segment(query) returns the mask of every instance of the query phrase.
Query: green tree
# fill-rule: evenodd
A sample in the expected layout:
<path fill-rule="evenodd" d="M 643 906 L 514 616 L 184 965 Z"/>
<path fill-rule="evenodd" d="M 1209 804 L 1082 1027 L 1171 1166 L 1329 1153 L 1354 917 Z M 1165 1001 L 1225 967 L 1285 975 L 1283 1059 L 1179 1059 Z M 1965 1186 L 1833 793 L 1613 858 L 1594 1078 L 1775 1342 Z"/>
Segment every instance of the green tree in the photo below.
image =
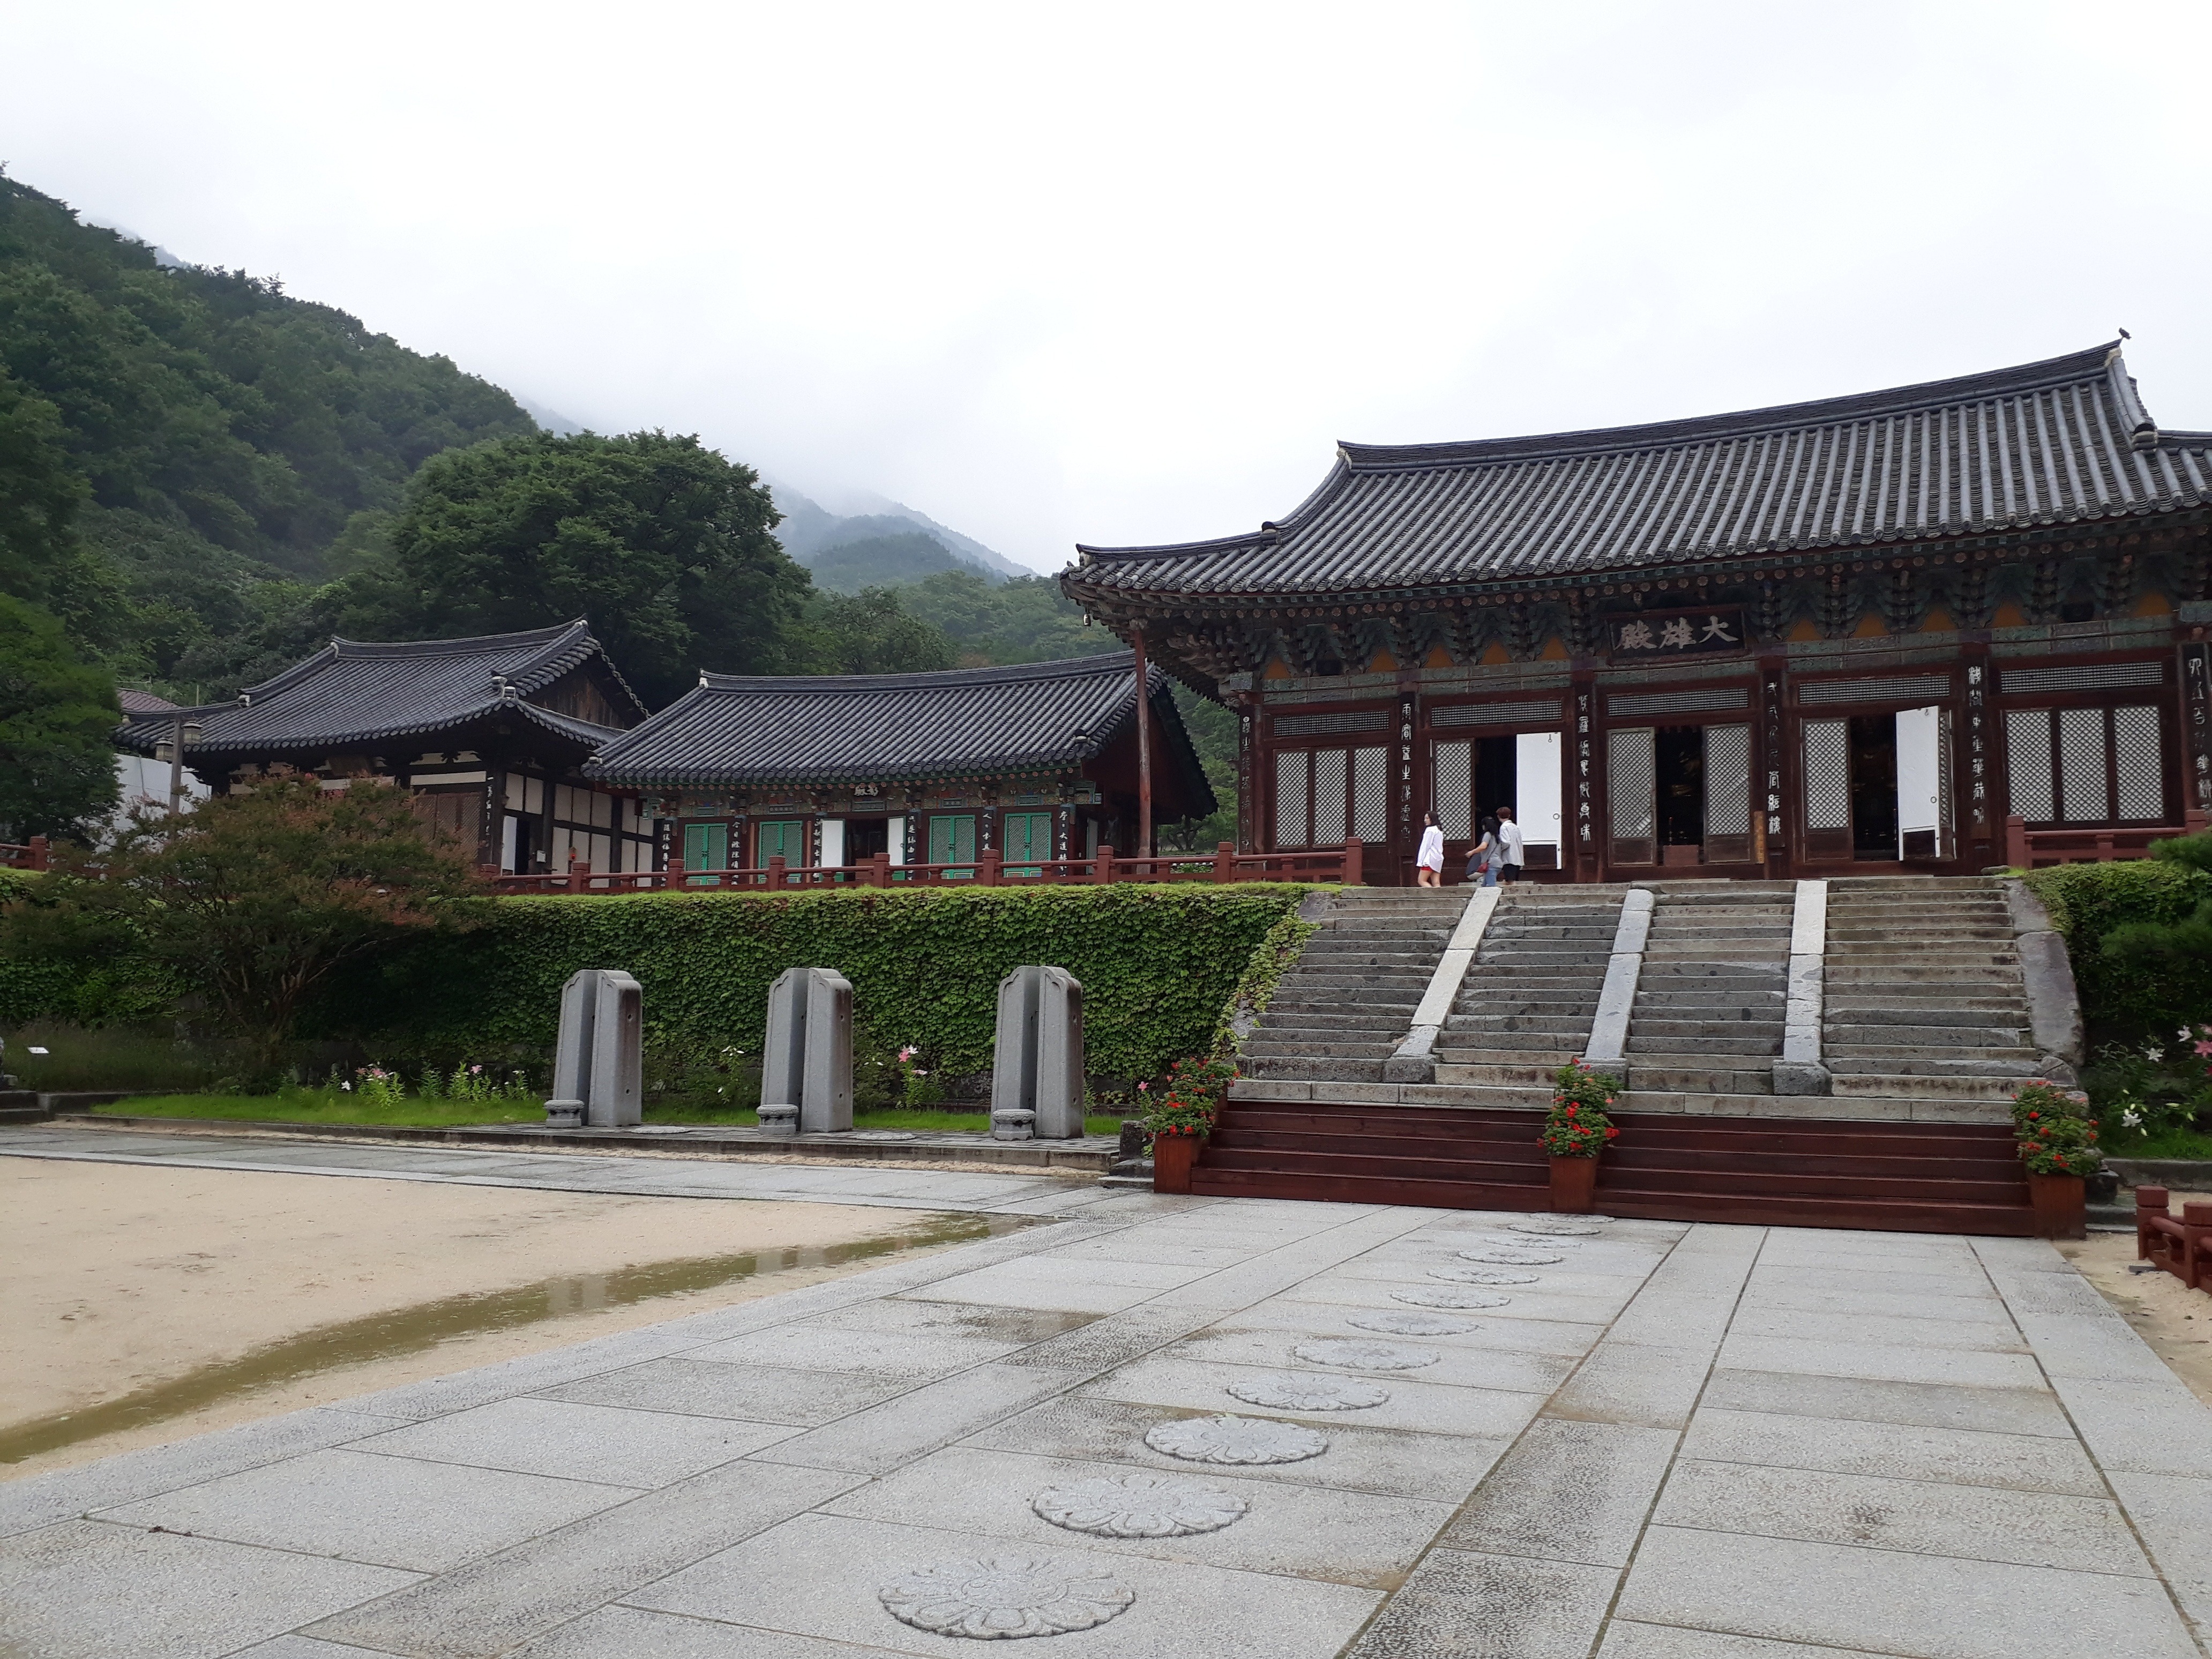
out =
<path fill-rule="evenodd" d="M 817 672 L 832 674 L 880 674 L 940 670 L 953 666 L 955 652 L 940 629 L 906 612 L 896 592 L 871 586 L 852 595 L 832 593 L 818 594 L 809 609 L 809 623 L 816 636 L 811 646 Z"/>
<path fill-rule="evenodd" d="M 445 637 L 523 629 L 586 616 L 617 663 L 650 703 L 666 702 L 690 685 L 699 667 L 726 672 L 779 672 L 808 665 L 799 623 L 811 586 L 773 538 L 775 509 L 754 473 L 689 437 L 642 432 L 625 436 L 538 434 L 499 441 L 436 456 L 420 471 L 400 517 L 385 532 L 390 558 L 339 585 L 342 629 L 380 638 Z"/>
<path fill-rule="evenodd" d="M 2185 973 L 2202 980 L 2212 966 L 2212 898 L 2207 898 L 2188 915 L 2172 922 L 2134 922 L 2114 928 L 2104 939 L 2105 953 L 2139 967 Z M 2212 831 L 2153 842 L 2153 856 L 2166 863 L 2201 873 L 2212 873 Z"/>
<path fill-rule="evenodd" d="M 470 848 L 422 823 L 408 793 L 365 781 L 330 791 L 311 778 L 274 777 L 258 782 L 251 793 L 212 796 L 183 816 L 136 810 L 113 845 L 100 852 L 95 872 L 82 853 L 65 854 L 39 893 L 6 912 L 5 945 L 14 957 L 106 961 L 125 942 L 196 997 L 222 1035 L 241 1042 L 252 1081 L 270 1085 L 304 1006 L 339 970 L 412 937 L 472 927 L 483 916 Z"/>
<path fill-rule="evenodd" d="M 86 665 L 58 620 L 15 598 L 0 595 L 0 838 L 17 840 L 36 835 L 66 836 L 81 833 L 88 821 L 113 807 L 118 789 L 112 738 L 121 716 L 112 678 L 103 669 Z"/>

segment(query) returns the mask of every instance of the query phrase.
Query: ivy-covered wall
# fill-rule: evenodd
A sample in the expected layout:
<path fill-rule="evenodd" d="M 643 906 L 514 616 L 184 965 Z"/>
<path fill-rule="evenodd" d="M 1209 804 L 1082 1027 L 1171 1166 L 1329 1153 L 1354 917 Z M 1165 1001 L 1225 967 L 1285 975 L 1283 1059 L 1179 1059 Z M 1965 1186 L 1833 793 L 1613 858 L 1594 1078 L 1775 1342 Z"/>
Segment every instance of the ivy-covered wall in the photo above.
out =
<path fill-rule="evenodd" d="M 2172 924 L 2185 919 L 2212 896 L 2212 875 L 2164 860 L 2068 864 L 2033 872 L 2024 880 L 2051 911 L 2054 924 L 2066 939 L 2092 1043 L 2148 1034 L 2169 1036 L 2183 1024 L 2212 1022 L 2212 959 L 2177 959 L 2162 963 L 2124 959 L 2105 952 L 2105 940 L 2118 928 L 2134 923 Z"/>
<path fill-rule="evenodd" d="M 951 1073 L 984 1072 L 990 1064 L 998 982 L 1010 967 L 1035 962 L 1066 968 L 1084 987 L 1088 1067 L 1096 1074 L 1146 1078 L 1185 1056 L 1206 1052 L 1256 947 L 1310 889 L 1296 884 L 1126 885 L 812 893 L 781 897 L 672 894 L 586 899 L 562 897 L 502 899 L 488 927 L 459 937 L 408 945 L 337 990 L 319 1013 L 324 1032 L 487 1051 L 506 1044 L 551 1044 L 562 982 L 580 967 L 623 968 L 641 980 L 648 1030 L 659 1039 L 758 1047 L 771 981 L 793 965 L 831 966 L 854 983 L 856 1022 L 867 1041 L 886 1047 L 912 1042 Z"/>

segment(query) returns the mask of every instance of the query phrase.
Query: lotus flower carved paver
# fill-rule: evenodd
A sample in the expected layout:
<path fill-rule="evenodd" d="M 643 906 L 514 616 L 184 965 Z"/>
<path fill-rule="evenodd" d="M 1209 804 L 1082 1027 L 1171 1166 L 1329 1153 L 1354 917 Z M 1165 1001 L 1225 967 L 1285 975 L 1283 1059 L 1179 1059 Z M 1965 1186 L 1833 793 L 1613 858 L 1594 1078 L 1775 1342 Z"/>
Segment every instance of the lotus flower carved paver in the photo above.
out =
<path fill-rule="evenodd" d="M 1294 1351 L 1296 1357 L 1314 1364 L 1365 1370 L 1396 1370 L 1417 1369 L 1437 1363 L 1442 1356 L 1434 1350 L 1348 1339 L 1327 1339 L 1298 1345 Z"/>
<path fill-rule="evenodd" d="M 1243 1498 L 1196 1482 L 1169 1476 L 1135 1474 L 1086 1480 L 1049 1489 L 1032 1499 L 1032 1509 L 1043 1520 L 1067 1529 L 1115 1538 L 1164 1538 L 1211 1532 L 1230 1525 L 1246 1515 L 1249 1506 Z"/>
<path fill-rule="evenodd" d="M 1480 1242 L 1489 1246 L 1520 1249 L 1539 1248 L 1551 1249 L 1573 1250 L 1581 1248 L 1582 1241 L 1578 1238 L 1557 1236 L 1553 1234 L 1528 1235 L 1505 1233 L 1486 1236 Z"/>
<path fill-rule="evenodd" d="M 1516 1233 L 1560 1237 L 1587 1236 L 1596 1233 L 1613 1220 L 1609 1216 L 1591 1215 L 1581 1217 L 1529 1217 L 1506 1224 L 1507 1230 Z"/>
<path fill-rule="evenodd" d="M 1227 1392 L 1250 1403 L 1277 1409 L 1304 1411 L 1336 1411 L 1365 1409 L 1385 1403 L 1390 1397 L 1388 1391 L 1376 1385 L 1352 1379 L 1318 1374 L 1283 1373 L 1243 1379 L 1227 1385 Z"/>
<path fill-rule="evenodd" d="M 1463 1334 L 1480 1328 L 1476 1322 L 1441 1314 L 1389 1310 L 1359 1312 L 1348 1316 L 1347 1322 L 1355 1328 L 1392 1334 L 1433 1337 Z"/>
<path fill-rule="evenodd" d="M 1539 1275 L 1500 1267 L 1447 1267 L 1433 1270 L 1431 1276 L 1446 1279 L 1455 1283 L 1495 1285 L 1532 1284 L 1537 1282 Z M 1462 1252 L 1470 1260 L 1480 1261 L 1486 1258 Z"/>
<path fill-rule="evenodd" d="M 1271 1465 L 1304 1461 L 1322 1455 L 1328 1448 L 1328 1438 L 1316 1431 L 1294 1424 L 1223 1415 L 1210 1418 L 1174 1420 L 1158 1425 L 1145 1436 L 1145 1443 L 1154 1451 L 1188 1462 L 1228 1465 Z"/>
<path fill-rule="evenodd" d="M 1557 1252 L 1524 1248 L 1508 1248 L 1500 1246 L 1458 1252 L 1463 1261 L 1500 1265 L 1532 1266 L 1556 1264 L 1565 1259 Z M 1433 1269 L 1431 1276 L 1444 1276 L 1455 1270 L 1450 1269 Z"/>
<path fill-rule="evenodd" d="M 1458 1289 L 1439 1285 L 1435 1286 L 1418 1285 L 1393 1291 L 1389 1293 L 1393 1299 L 1415 1306 L 1455 1309 L 1483 1309 L 1502 1307 L 1510 1304 L 1511 1297 L 1496 1292 L 1470 1288 Z"/>
<path fill-rule="evenodd" d="M 908 1626 L 942 1635 L 981 1639 L 1005 1639 L 1063 1634 L 1093 1628 L 1117 1616 L 1133 1603 L 1136 1593 L 1103 1569 L 1030 1555 L 954 1560 L 908 1570 L 878 1589 L 879 1601 L 891 1615 Z"/>

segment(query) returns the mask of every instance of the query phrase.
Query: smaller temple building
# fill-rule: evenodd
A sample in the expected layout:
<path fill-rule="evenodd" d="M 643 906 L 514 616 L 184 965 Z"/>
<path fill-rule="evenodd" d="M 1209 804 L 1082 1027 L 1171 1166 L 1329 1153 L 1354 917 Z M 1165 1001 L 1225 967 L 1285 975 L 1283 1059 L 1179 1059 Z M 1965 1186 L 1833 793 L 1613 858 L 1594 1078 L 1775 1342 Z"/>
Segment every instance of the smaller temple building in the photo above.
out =
<path fill-rule="evenodd" d="M 893 865 L 960 866 L 994 850 L 1006 866 L 1136 850 L 1139 788 L 1135 657 L 1127 651 L 1013 666 L 884 676 L 746 677 L 702 674 L 696 690 L 635 728 L 611 736 L 584 773 L 595 787 L 638 793 L 674 828 L 668 860 L 690 871 L 859 865 L 886 854 Z M 1153 817 L 1168 822 L 1211 814 L 1216 803 L 1160 669 L 1147 671 Z"/>
<path fill-rule="evenodd" d="M 475 845 L 478 862 L 512 874 L 562 870 L 576 860 L 604 872 L 659 869 L 659 827 L 636 796 L 586 779 L 583 763 L 646 717 L 647 711 L 583 621 L 526 632 L 451 640 L 380 643 L 340 640 L 229 702 L 189 708 L 131 710 L 119 734 L 125 750 L 149 757 L 182 732 L 185 765 L 214 791 L 240 790 L 275 769 L 317 775 L 332 786 L 365 776 L 414 791 L 421 814 Z"/>

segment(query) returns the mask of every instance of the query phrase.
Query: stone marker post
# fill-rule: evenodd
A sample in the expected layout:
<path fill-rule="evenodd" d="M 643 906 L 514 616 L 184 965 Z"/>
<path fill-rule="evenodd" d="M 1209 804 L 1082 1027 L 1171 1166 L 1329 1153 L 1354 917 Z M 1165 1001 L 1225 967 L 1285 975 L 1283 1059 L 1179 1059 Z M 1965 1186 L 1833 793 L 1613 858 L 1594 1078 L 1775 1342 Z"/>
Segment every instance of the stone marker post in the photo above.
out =
<path fill-rule="evenodd" d="M 598 969 L 582 969 L 568 977 L 561 994 L 558 1032 L 551 1091 L 546 1103 L 548 1127 L 580 1127 L 584 1121 L 591 1077 L 592 1030 L 597 1007 Z"/>
<path fill-rule="evenodd" d="M 586 1123 L 594 1127 L 635 1127 L 641 1122 L 641 986 L 633 976 L 621 970 L 605 969 L 599 972 L 592 1025 L 590 1090 L 586 1103 Z"/>
<path fill-rule="evenodd" d="M 641 988 L 635 978 L 622 970 L 588 969 L 573 974 L 562 988 L 552 1091 L 546 1105 L 548 1127 L 633 1127 L 641 1121 Z"/>
<path fill-rule="evenodd" d="M 1082 1029 L 1082 994 L 1079 983 L 1063 969 L 1027 964 L 1010 970 L 1000 985 L 994 1056 L 992 1116 L 994 1138 L 1008 1139 L 1078 1138 L 1083 1133 L 1085 1081 Z"/>
<path fill-rule="evenodd" d="M 770 988 L 759 1120 L 763 1130 L 774 1133 L 849 1132 L 853 1123 L 852 985 L 834 969 L 794 967 L 778 977 Z"/>

